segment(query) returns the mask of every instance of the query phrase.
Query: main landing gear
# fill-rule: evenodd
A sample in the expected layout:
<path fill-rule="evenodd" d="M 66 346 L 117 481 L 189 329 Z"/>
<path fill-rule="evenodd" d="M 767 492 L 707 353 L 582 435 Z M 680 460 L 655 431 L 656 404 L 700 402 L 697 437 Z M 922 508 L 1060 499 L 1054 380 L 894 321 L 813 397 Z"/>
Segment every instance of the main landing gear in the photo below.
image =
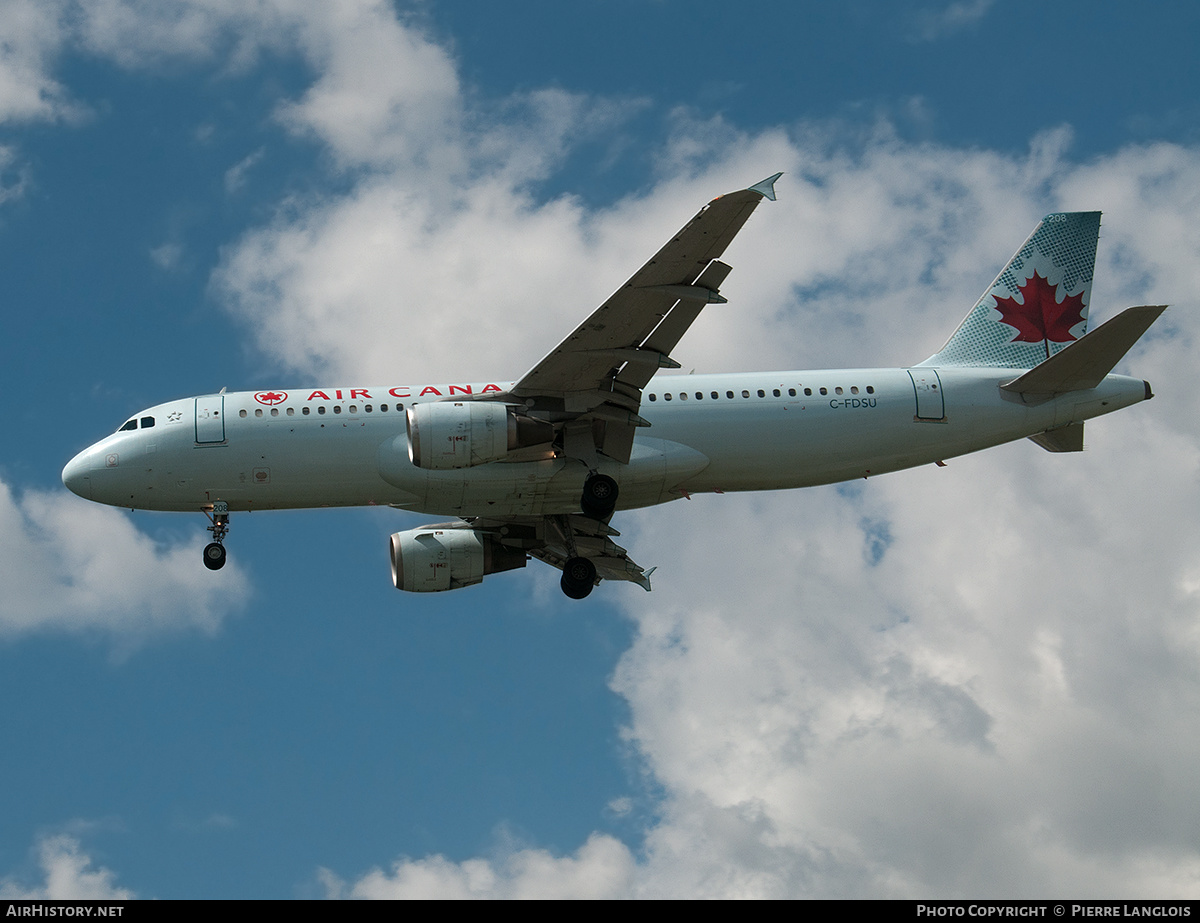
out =
<path fill-rule="evenodd" d="M 223 541 L 229 530 L 229 516 L 227 503 L 219 501 L 213 504 L 213 509 L 211 514 L 205 511 L 212 524 L 206 529 L 213 534 L 213 541 L 204 548 L 203 555 L 204 563 L 207 568 L 214 571 L 222 568 L 226 561 L 226 551 L 223 545 Z"/>
<path fill-rule="evenodd" d="M 573 599 L 582 599 L 588 596 L 594 587 L 597 577 L 597 568 L 590 559 L 580 554 L 575 541 L 575 530 L 570 521 L 570 517 L 564 515 L 557 517 L 547 517 L 547 526 L 557 526 L 558 536 L 565 547 L 567 557 L 562 566 L 561 589 L 566 596 Z"/>
<path fill-rule="evenodd" d="M 563 530 L 570 556 L 564 564 L 560 586 L 565 595 L 573 599 L 582 599 L 588 596 L 594 587 L 597 575 L 596 565 L 590 560 L 578 554 L 572 537 L 572 530 L 563 517 Z M 580 502 L 580 508 L 585 517 L 604 523 L 614 511 L 619 493 L 618 483 L 611 477 L 598 473 L 593 469 L 585 481 Z"/>
<path fill-rule="evenodd" d="M 574 557 L 567 560 L 563 567 L 563 573 L 560 584 L 562 590 L 567 597 L 574 599 L 582 599 L 589 595 L 593 588 L 597 573 L 596 567 L 589 559 L 582 557 Z"/>
<path fill-rule="evenodd" d="M 587 517 L 600 521 L 604 520 L 614 511 L 619 493 L 617 482 L 612 478 L 606 475 L 591 473 L 585 482 L 581 500 L 581 510 Z"/>

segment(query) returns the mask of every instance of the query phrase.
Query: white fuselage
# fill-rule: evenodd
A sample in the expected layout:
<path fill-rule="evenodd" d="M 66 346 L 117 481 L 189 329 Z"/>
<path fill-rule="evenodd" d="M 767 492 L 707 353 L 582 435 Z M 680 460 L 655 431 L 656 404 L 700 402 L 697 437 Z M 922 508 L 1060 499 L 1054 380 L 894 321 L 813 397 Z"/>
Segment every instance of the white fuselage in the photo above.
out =
<path fill-rule="evenodd" d="M 620 482 L 619 510 L 652 505 L 695 492 L 787 489 L 861 478 L 953 457 L 1098 416 L 1144 400 L 1150 392 L 1142 380 L 1111 374 L 1096 388 L 1029 403 L 998 388 L 1021 373 L 1012 369 L 904 368 L 705 375 L 659 375 L 645 388 L 640 413 L 652 426 L 640 428 L 627 466 L 600 457 L 599 470 Z M 138 509 L 197 511 L 223 500 L 231 510 L 387 505 L 434 514 L 457 516 L 533 516 L 576 512 L 587 467 L 578 460 L 551 457 L 490 463 L 456 470 L 423 470 L 409 460 L 404 411 L 411 403 L 507 389 L 502 383 L 412 388 L 349 388 L 209 395 L 168 402 L 142 411 L 137 428 L 114 433 L 77 455 L 62 472 L 72 491 L 95 501 Z"/>

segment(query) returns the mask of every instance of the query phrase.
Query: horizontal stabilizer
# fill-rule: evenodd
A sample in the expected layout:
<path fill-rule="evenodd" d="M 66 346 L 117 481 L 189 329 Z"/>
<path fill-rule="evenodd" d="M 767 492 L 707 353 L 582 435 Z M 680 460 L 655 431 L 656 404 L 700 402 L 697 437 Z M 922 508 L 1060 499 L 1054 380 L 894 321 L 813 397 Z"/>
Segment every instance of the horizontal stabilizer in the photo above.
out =
<path fill-rule="evenodd" d="M 1005 391 L 1021 394 L 1038 393 L 1058 393 L 1096 388 L 1167 307 L 1161 305 L 1131 307 L 1050 357 L 1033 369 L 1001 387 Z"/>
<path fill-rule="evenodd" d="M 1084 423 L 1074 423 L 1027 437 L 1032 441 L 1047 451 L 1056 453 L 1063 452 L 1074 452 L 1083 450 Z"/>

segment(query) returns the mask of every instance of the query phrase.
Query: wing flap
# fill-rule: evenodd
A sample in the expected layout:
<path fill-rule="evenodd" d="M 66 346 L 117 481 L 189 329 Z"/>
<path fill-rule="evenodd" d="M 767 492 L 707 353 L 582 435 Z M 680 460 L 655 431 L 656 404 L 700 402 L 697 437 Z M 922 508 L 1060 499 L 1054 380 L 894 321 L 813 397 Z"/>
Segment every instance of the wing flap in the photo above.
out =
<path fill-rule="evenodd" d="M 657 326 L 647 339 L 643 348 L 662 354 L 669 354 L 699 315 L 706 303 L 715 303 L 712 299 L 706 302 L 695 299 L 679 301 Z M 731 266 L 719 260 L 714 260 L 703 270 L 694 287 L 716 294 L 720 286 L 732 270 Z M 622 379 L 637 381 L 639 388 L 644 386 L 652 376 L 642 377 L 638 369 L 627 369 Z"/>
<path fill-rule="evenodd" d="M 450 527 L 466 528 L 498 534 L 502 544 L 522 550 L 529 555 L 560 570 L 571 557 L 582 556 L 588 558 L 596 567 L 599 579 L 631 581 L 647 590 L 651 589 L 649 578 L 654 569 L 645 570 L 631 559 L 625 549 L 612 540 L 621 534 L 606 522 L 594 520 L 579 514 L 565 516 L 517 517 L 502 519 L 479 519 L 446 525 Z"/>

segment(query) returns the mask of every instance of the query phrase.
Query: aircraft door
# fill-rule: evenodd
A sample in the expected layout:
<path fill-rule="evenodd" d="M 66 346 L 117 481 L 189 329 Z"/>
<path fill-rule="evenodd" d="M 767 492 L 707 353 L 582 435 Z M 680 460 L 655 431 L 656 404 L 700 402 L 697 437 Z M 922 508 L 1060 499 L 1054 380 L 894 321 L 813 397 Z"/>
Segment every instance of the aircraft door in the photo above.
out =
<path fill-rule="evenodd" d="M 213 444 L 225 442 L 224 410 L 224 395 L 217 394 L 195 398 L 195 439 L 198 444 Z"/>
<path fill-rule="evenodd" d="M 943 391 L 939 376 L 935 369 L 909 369 L 908 373 L 913 384 L 916 402 L 915 420 L 930 421 L 945 421 L 945 409 Z"/>

